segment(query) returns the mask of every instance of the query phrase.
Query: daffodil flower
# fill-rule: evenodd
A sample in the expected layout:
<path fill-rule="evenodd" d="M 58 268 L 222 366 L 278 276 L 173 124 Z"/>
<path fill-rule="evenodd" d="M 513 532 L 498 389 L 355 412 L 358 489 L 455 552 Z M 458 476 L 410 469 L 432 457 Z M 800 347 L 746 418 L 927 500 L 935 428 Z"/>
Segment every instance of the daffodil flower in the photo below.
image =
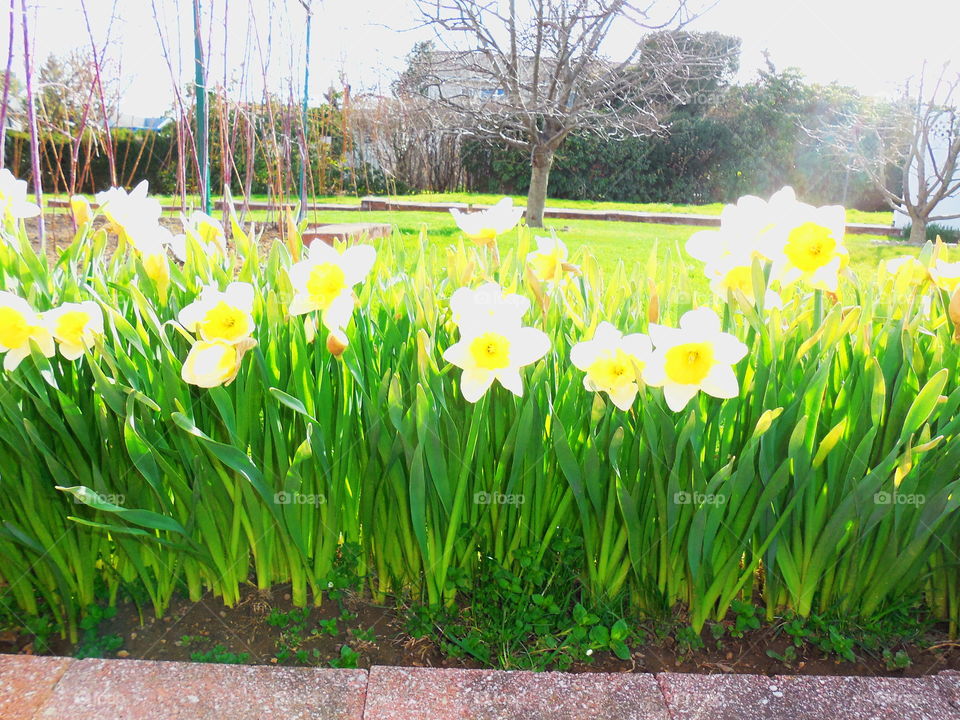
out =
<path fill-rule="evenodd" d="M 4 221 L 16 220 L 35 217 L 40 214 L 40 208 L 37 204 L 27 201 L 28 186 L 26 181 L 18 179 L 7 169 L 1 169 L 0 174 L 0 214 Z"/>
<path fill-rule="evenodd" d="M 884 265 L 884 269 L 888 274 L 900 277 L 909 277 L 912 284 L 920 285 L 930 278 L 930 274 L 927 266 L 921 262 L 916 257 L 909 255 L 904 255 L 888 260 Z"/>
<path fill-rule="evenodd" d="M 814 287 L 835 293 L 839 280 L 839 273 L 849 262 L 849 255 L 843 244 L 845 229 L 845 212 L 842 206 L 826 206 L 817 208 L 798 203 L 796 214 L 784 219 L 783 223 L 788 229 L 781 256 L 775 262 L 774 276 L 779 278 L 785 286 L 802 279 Z"/>
<path fill-rule="evenodd" d="M 784 218 L 795 216 L 802 205 L 797 200 L 792 187 L 784 187 L 767 201 L 755 196 L 748 195 L 740 198 L 735 205 L 726 205 L 721 212 L 721 227 L 717 230 L 705 230 L 694 233 L 686 242 L 686 251 L 693 257 L 706 263 L 714 262 L 727 255 L 756 256 L 770 261 L 780 256 L 785 239 L 781 226 Z"/>
<path fill-rule="evenodd" d="M 46 358 L 55 354 L 55 344 L 46 319 L 37 314 L 24 299 L 10 292 L 0 291 L 0 353 L 4 353 L 4 368 L 8 371 L 14 371 L 23 360 L 31 354 L 31 343 L 35 343 Z"/>
<path fill-rule="evenodd" d="M 939 289 L 952 293 L 960 286 L 960 262 L 950 263 L 938 258 L 929 271 L 930 276 Z"/>
<path fill-rule="evenodd" d="M 511 293 L 505 294 L 501 286 L 494 282 L 488 282 L 474 289 L 468 288 L 460 288 L 453 293 L 449 303 L 454 322 L 462 329 L 477 325 L 495 325 L 501 322 L 508 323 L 518 322 L 530 307 L 530 300 L 523 296 Z"/>
<path fill-rule="evenodd" d="M 203 243 L 209 247 L 215 247 L 225 254 L 226 250 L 226 239 L 224 229 L 220 221 L 205 213 L 197 211 L 190 216 L 188 227 L 196 232 Z"/>
<path fill-rule="evenodd" d="M 495 380 L 517 396 L 523 396 L 523 385 L 520 368 L 533 363 L 541 358 L 549 351 L 550 341 L 546 334 L 537 329 L 523 326 L 518 321 L 493 323 L 484 326 L 475 325 L 469 329 L 461 328 L 461 339 L 444 352 L 443 357 L 446 361 L 463 370 L 460 385 L 462 394 L 468 402 L 475 403 L 485 394 Z"/>
<path fill-rule="evenodd" d="M 682 410 L 700 390 L 717 398 L 732 398 L 739 394 L 739 384 L 732 367 L 746 355 L 747 347 L 731 334 L 722 332 L 719 317 L 711 309 L 701 308 L 686 312 L 680 319 L 679 328 L 650 324 L 648 331 L 655 347 L 642 372 L 642 378 L 649 386 L 662 387 L 667 405 L 675 412 Z"/>
<path fill-rule="evenodd" d="M 78 227 L 89 223 L 92 219 L 93 214 L 89 203 L 86 198 L 80 195 L 75 195 L 70 198 L 70 207 L 75 222 Z"/>
<path fill-rule="evenodd" d="M 519 221 L 524 211 L 523 207 L 514 207 L 512 198 L 506 197 L 501 200 L 494 206 L 478 212 L 465 213 L 457 209 L 451 209 L 450 212 L 463 234 L 471 240 L 481 245 L 492 245 L 497 237 L 513 229 Z"/>
<path fill-rule="evenodd" d="M 752 307 L 757 303 L 753 283 L 753 256 L 730 254 L 713 260 L 706 265 L 705 272 L 710 282 L 710 286 L 715 295 L 725 302 L 729 300 L 731 291 L 740 292 Z M 764 298 L 764 306 L 768 309 L 782 307 L 782 301 L 778 293 L 767 288 Z"/>
<path fill-rule="evenodd" d="M 96 200 L 103 214 L 119 233 L 125 232 L 129 233 L 131 228 L 138 227 L 149 227 L 158 224 L 162 209 L 158 200 L 148 197 L 148 183 L 145 179 L 137 185 L 129 194 L 121 188 L 114 187 L 96 194 Z"/>
<path fill-rule="evenodd" d="M 307 258 L 295 264 L 290 270 L 290 278 L 296 292 L 289 309 L 290 315 L 299 315 L 314 311 L 320 311 L 323 324 L 330 331 L 343 329 L 348 323 L 355 304 L 353 287 L 364 280 L 369 273 L 376 259 L 376 250 L 370 245 L 358 245 L 344 249 L 342 253 L 324 243 L 316 242 L 309 247 Z"/>
<path fill-rule="evenodd" d="M 161 295 L 165 295 L 171 283 L 170 266 L 165 245 L 154 237 L 143 239 L 138 248 L 140 255 L 141 262 L 147 275 L 157 288 Z"/>
<path fill-rule="evenodd" d="M 61 355 L 68 360 L 74 360 L 82 356 L 85 350 L 90 349 L 103 336 L 104 328 L 103 312 L 98 304 L 92 301 L 86 301 L 79 303 L 65 303 L 59 307 L 44 313 L 44 317 L 53 336 L 59 345 Z"/>
<path fill-rule="evenodd" d="M 252 315 L 255 291 L 251 284 L 243 282 L 233 282 L 228 285 L 225 291 L 220 291 L 216 286 L 209 286 L 202 291 L 199 298 L 181 310 L 178 316 L 180 324 L 206 341 L 219 341 L 235 344 L 249 337 L 256 328 Z"/>
<path fill-rule="evenodd" d="M 239 371 L 243 356 L 258 344 L 251 338 L 246 338 L 236 343 L 200 340 L 193 345 L 182 367 L 181 376 L 186 383 L 204 388 L 211 388 L 232 383 Z"/>
<path fill-rule="evenodd" d="M 617 408 L 626 411 L 631 407 L 639 391 L 640 375 L 652 352 L 652 345 L 649 337 L 639 333 L 625 335 L 609 322 L 601 322 L 591 340 L 578 343 L 571 348 L 570 358 L 573 365 L 586 373 L 583 387 L 592 392 L 605 392 Z"/>
<path fill-rule="evenodd" d="M 202 212 L 196 211 L 187 218 L 182 218 L 183 226 L 186 234 L 179 234 L 171 236 L 170 247 L 176 258 L 182 262 L 186 261 L 187 234 L 195 238 L 200 246 L 207 255 L 220 256 L 226 255 L 227 250 L 225 233 L 222 224 L 214 218 Z"/>
<path fill-rule="evenodd" d="M 527 262 L 536 278 L 540 281 L 546 283 L 559 283 L 565 276 L 566 272 L 575 272 L 579 269 L 568 263 L 568 251 L 564 243 L 559 238 L 548 238 L 536 236 L 537 249 L 527 255 Z"/>
<path fill-rule="evenodd" d="M 170 230 L 156 222 L 134 222 L 124 227 L 123 236 L 133 249 L 144 254 L 148 250 L 155 252 L 164 252 L 168 249 L 172 249 L 175 243 L 174 235 Z"/>

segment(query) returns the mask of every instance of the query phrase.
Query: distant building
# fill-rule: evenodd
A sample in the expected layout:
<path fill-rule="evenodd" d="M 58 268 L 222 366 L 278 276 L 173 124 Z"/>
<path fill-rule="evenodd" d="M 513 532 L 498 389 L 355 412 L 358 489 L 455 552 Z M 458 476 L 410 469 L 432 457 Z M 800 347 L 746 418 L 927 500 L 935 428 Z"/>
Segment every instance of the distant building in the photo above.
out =
<path fill-rule="evenodd" d="M 174 121 L 167 117 L 146 117 L 129 115 L 128 114 L 119 113 L 111 123 L 111 128 L 125 129 L 141 131 L 159 131 Z"/>
<path fill-rule="evenodd" d="M 930 156 L 937 159 L 937 166 L 942 167 L 947 155 L 947 150 L 951 139 L 948 125 L 945 121 L 942 126 L 936 129 L 929 138 Z M 932 216 L 953 215 L 960 215 L 960 191 L 942 200 L 931 214 Z M 894 211 L 894 226 L 901 229 L 911 223 L 909 216 L 900 211 Z M 918 182 L 916 172 L 916 163 L 911 168 L 910 182 L 909 186 L 912 197 L 916 197 Z M 960 217 L 950 220 L 933 220 L 934 224 L 960 229 Z M 930 159 L 927 158 L 927 172 L 931 174 L 930 165 Z M 959 178 L 955 174 L 954 183 Z M 960 168 L 955 172 L 960 173 Z"/>

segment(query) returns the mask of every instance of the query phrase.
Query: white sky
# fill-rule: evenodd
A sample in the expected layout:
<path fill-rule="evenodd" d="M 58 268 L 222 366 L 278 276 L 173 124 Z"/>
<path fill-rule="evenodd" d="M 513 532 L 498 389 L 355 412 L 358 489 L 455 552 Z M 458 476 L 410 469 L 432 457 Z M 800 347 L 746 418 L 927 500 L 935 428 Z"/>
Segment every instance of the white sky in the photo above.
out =
<path fill-rule="evenodd" d="M 768 49 L 777 67 L 797 66 L 811 81 L 828 82 L 835 80 L 874 94 L 890 94 L 906 77 L 917 73 L 924 58 L 937 65 L 949 60 L 960 67 L 960 43 L 956 37 L 960 21 L 960 4 L 955 0 L 913 0 L 887 11 L 882 3 L 859 0 L 719 0 L 713 8 L 695 22 L 691 29 L 714 30 L 743 37 L 742 79 L 750 79 L 763 64 L 762 51 Z M 354 90 L 388 91 L 389 84 L 415 41 L 429 37 L 429 31 L 417 29 L 411 0 L 314 0 L 310 98 L 319 102 L 327 89 L 345 75 Z M 174 103 L 170 74 L 164 60 L 152 8 L 156 6 L 166 42 L 173 52 L 174 73 L 185 83 L 192 78 L 192 0 L 85 0 L 97 44 L 104 43 L 112 7 L 118 8 L 111 35 L 110 56 L 119 64 L 122 87 L 121 110 L 134 115 L 160 115 Z M 260 97 L 261 57 L 271 86 L 279 91 L 301 93 L 305 16 L 299 0 L 199 0 L 204 10 L 204 36 L 209 49 L 210 84 L 223 82 L 224 10 L 228 13 L 227 55 L 228 81 L 246 88 L 251 97 Z M 28 0 L 32 49 L 37 65 L 51 52 L 61 54 L 76 46 L 89 47 L 80 0 Z M 22 78 L 21 31 L 17 26 L 15 72 Z M 6 50 L 7 12 L 0 9 L 0 41 Z M 254 76 L 242 77 L 242 67 Z"/>

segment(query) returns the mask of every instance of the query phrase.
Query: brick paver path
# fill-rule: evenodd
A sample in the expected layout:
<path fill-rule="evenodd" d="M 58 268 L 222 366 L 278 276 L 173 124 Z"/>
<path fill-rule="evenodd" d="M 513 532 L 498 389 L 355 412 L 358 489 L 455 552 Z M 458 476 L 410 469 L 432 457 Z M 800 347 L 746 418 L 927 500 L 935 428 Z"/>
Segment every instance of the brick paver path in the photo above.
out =
<path fill-rule="evenodd" d="M 960 673 L 949 671 L 923 678 L 891 678 L 673 674 L 580 674 L 381 667 L 369 671 L 202 664 L 128 660 L 96 660 L 0 655 L 0 720 L 588 720 L 960 720 Z"/>

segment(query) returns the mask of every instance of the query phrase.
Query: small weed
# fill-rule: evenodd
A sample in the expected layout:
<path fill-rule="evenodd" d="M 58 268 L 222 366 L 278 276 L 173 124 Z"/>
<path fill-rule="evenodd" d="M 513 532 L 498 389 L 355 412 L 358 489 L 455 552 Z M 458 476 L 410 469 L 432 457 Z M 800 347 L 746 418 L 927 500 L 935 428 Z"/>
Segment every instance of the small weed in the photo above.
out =
<path fill-rule="evenodd" d="M 338 621 L 335 617 L 328 619 L 321 619 L 318 623 L 319 632 L 330 636 L 335 637 L 339 634 Z"/>
<path fill-rule="evenodd" d="M 123 645 L 123 639 L 117 634 L 100 635 L 100 626 L 103 622 L 112 618 L 116 615 L 116 607 L 102 607 L 98 605 L 89 605 L 86 614 L 79 624 L 82 633 L 79 641 L 74 651 L 74 657 L 79 659 L 88 658 L 101 658 L 107 654 L 116 652 Z"/>
<path fill-rule="evenodd" d="M 630 644 L 641 636 L 630 627 L 620 611 L 612 605 L 592 605 L 582 595 L 575 563 L 582 558 L 581 541 L 565 533 L 557 533 L 547 556 L 539 560 L 537 550 L 516 552 L 514 566 L 506 568 L 489 558 L 482 559 L 475 572 L 473 586 L 460 589 L 466 599 L 461 609 L 415 607 L 408 613 L 407 630 L 413 637 L 430 637 L 446 655 L 468 657 L 485 665 L 513 669 L 567 669 L 575 662 L 594 662 L 596 652 L 608 652 L 625 661 L 630 658 Z"/>
<path fill-rule="evenodd" d="M 190 657 L 193 662 L 206 663 L 235 664 L 245 664 L 249 659 L 249 653 L 234 653 L 227 650 L 227 648 L 221 645 L 217 645 L 208 651 L 199 651 L 191 653 Z"/>
<path fill-rule="evenodd" d="M 354 651 L 347 645 L 343 645 L 341 648 L 339 657 L 331 660 L 330 665 L 335 668 L 356 668 L 360 655 L 360 653 Z"/>
<path fill-rule="evenodd" d="M 376 635 L 373 628 L 353 628 L 350 632 L 354 639 L 359 642 L 372 643 L 376 641 Z"/>
<path fill-rule="evenodd" d="M 768 649 L 766 653 L 768 656 L 779 661 L 790 668 L 796 661 L 798 656 L 796 647 L 792 645 L 788 645 L 785 649 L 783 653 L 779 653 L 772 649 Z"/>

